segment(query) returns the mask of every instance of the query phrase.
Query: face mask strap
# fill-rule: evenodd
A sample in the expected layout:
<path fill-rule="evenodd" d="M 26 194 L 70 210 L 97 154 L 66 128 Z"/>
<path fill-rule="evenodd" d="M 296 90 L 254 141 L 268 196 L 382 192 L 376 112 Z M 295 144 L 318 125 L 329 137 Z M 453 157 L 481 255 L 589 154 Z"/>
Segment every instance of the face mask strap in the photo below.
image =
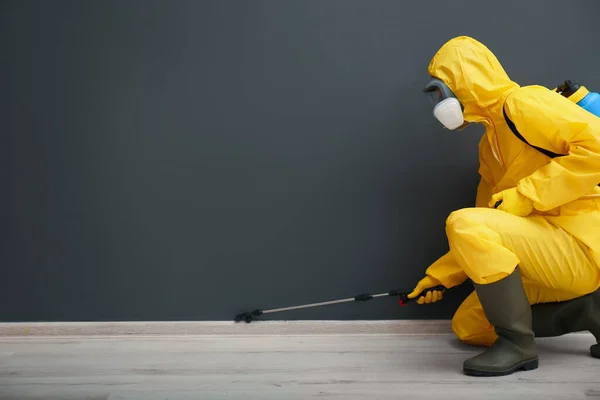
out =
<path fill-rule="evenodd" d="M 429 98 L 433 101 L 434 106 L 438 103 L 448 98 L 454 98 L 458 99 L 456 95 L 453 92 L 444 82 L 437 78 L 432 78 L 428 84 L 423 88 L 423 92 L 427 94 Z M 463 104 L 459 102 L 461 104 L 461 108 L 464 112 Z"/>

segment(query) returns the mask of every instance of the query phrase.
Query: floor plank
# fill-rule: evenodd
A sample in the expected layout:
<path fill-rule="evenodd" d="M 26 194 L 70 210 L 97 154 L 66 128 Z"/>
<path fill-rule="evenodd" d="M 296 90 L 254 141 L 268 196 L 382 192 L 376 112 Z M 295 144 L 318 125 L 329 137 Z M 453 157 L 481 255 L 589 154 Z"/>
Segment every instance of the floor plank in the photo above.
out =
<path fill-rule="evenodd" d="M 66 337 L 0 338 L 0 399 L 88 399 L 92 400 L 143 399 L 332 399 L 397 399 L 403 397 L 456 399 L 600 399 L 600 360 L 590 358 L 588 347 L 594 341 L 591 335 L 578 334 L 558 338 L 538 340 L 541 366 L 538 370 L 497 378 L 470 378 L 461 373 L 462 360 L 480 350 L 460 344 L 450 335 L 287 335 L 134 337 Z"/>

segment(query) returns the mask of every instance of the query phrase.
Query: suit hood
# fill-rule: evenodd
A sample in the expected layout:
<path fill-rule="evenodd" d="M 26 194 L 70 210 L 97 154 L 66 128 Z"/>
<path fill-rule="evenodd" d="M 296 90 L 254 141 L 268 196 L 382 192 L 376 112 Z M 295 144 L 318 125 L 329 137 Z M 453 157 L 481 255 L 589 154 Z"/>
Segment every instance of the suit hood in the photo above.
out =
<path fill-rule="evenodd" d="M 519 88 L 519 85 L 511 80 L 496 57 L 486 46 L 474 39 L 466 36 L 459 36 L 448 41 L 439 49 L 432 59 L 428 67 L 428 73 L 444 82 L 454 93 L 464 108 L 464 119 L 469 122 L 481 122 L 486 119 L 494 119 L 498 116 L 492 115 L 501 110 L 501 105 L 508 94 Z"/>

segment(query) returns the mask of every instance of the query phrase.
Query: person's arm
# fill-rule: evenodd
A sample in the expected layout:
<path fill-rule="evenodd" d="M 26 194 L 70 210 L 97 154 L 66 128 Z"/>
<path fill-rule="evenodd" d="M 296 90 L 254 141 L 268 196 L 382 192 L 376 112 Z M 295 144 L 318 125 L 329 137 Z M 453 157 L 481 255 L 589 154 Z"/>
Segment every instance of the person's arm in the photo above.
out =
<path fill-rule="evenodd" d="M 450 288 L 461 284 L 467 279 L 467 275 L 457 263 L 450 252 L 448 252 L 436 260 L 426 271 L 426 276 L 430 276 L 447 288 Z M 492 185 L 485 176 L 488 175 L 489 169 L 485 161 L 485 157 L 480 157 L 480 167 L 479 172 L 481 177 L 477 187 L 475 205 L 477 207 L 489 207 L 488 202 L 492 195 L 493 189 Z M 480 155 L 482 151 L 480 148 Z"/>
<path fill-rule="evenodd" d="M 409 299 L 417 299 L 417 304 L 427 304 L 436 302 L 442 299 L 443 290 L 434 290 L 422 296 L 425 290 L 435 288 L 440 285 L 448 289 L 463 283 L 467 278 L 466 274 L 458 265 L 450 252 L 448 252 L 433 263 L 426 271 L 425 277 L 419 281 L 413 290 L 408 296 Z"/>
<path fill-rule="evenodd" d="M 411 295 L 416 298 L 422 290 L 427 289 L 430 284 L 432 288 L 440 284 L 447 288 L 451 288 L 459 285 L 468 279 L 466 274 L 458 264 L 450 252 L 448 252 L 439 258 L 428 267 L 425 273 L 425 278 L 421 280 Z M 480 166 L 479 170 L 480 178 L 476 193 L 475 207 L 489 207 L 488 203 L 493 191 L 493 187 L 487 177 L 490 176 L 490 169 L 486 161 L 487 153 L 490 149 L 485 147 L 490 145 L 486 141 L 482 141 L 479 146 L 480 160 Z"/>
<path fill-rule="evenodd" d="M 450 252 L 448 252 L 433 263 L 429 267 L 426 271 L 426 276 L 430 276 L 439 282 L 448 289 L 461 284 L 467 279 L 467 275 L 458 264 Z"/>
<path fill-rule="evenodd" d="M 509 96 L 506 105 L 506 113 L 516 126 L 521 135 L 531 144 L 565 156 L 553 158 L 549 163 L 518 182 L 516 190 L 533 201 L 534 208 L 540 211 L 547 211 L 568 203 L 584 195 L 592 193 L 600 181 L 600 119 L 573 103 L 557 96 L 546 89 L 539 87 L 533 87 L 515 96 Z"/>

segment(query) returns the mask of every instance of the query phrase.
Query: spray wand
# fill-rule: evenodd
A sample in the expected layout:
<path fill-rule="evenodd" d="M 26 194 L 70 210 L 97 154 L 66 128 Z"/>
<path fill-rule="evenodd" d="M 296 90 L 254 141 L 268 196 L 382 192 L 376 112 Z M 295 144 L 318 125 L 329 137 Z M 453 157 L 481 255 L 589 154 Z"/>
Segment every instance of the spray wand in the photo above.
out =
<path fill-rule="evenodd" d="M 377 294 L 360 294 L 353 297 L 342 299 L 328 301 L 308 304 L 285 307 L 265 310 L 258 309 L 253 311 L 241 313 L 235 316 L 235 322 L 245 321 L 246 323 L 250 323 L 256 317 L 266 314 L 308 308 L 351 302 L 362 302 L 370 300 L 374 298 L 389 297 L 398 297 L 398 302 L 401 306 L 405 306 L 411 299 L 407 297 L 412 291 L 412 289 L 408 290 L 392 290 L 388 292 Z M 425 295 L 429 292 L 436 291 L 443 291 L 447 288 L 443 286 L 438 286 L 424 290 L 419 297 Z"/>

